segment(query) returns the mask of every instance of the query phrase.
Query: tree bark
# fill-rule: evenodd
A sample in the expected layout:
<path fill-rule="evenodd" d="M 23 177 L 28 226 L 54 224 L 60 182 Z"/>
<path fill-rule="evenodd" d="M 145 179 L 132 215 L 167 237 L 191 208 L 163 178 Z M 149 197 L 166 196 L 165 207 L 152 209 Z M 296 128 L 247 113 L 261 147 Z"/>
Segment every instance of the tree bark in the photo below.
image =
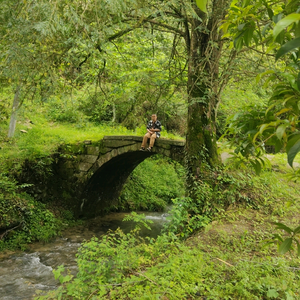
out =
<path fill-rule="evenodd" d="M 14 135 L 16 126 L 17 118 L 17 113 L 20 106 L 20 91 L 21 87 L 22 86 L 18 85 L 15 92 L 12 109 L 12 113 L 11 114 L 9 127 L 8 134 L 8 138 L 12 138 Z"/>
<path fill-rule="evenodd" d="M 207 20 L 207 15 L 195 7 L 198 18 L 191 19 L 190 39 L 184 39 L 190 43 L 186 46 L 189 52 L 187 93 L 188 91 L 188 115 L 186 145 L 187 160 L 187 164 L 189 172 L 188 185 L 195 179 L 200 178 L 205 179 L 205 175 L 208 170 L 218 165 L 220 161 L 217 151 L 217 145 L 215 119 L 215 113 L 217 102 L 218 93 L 219 62 L 221 54 L 222 46 L 221 34 L 218 30 L 220 22 L 224 17 L 229 1 L 227 0 L 212 0 L 212 7 L 211 18 Z"/>

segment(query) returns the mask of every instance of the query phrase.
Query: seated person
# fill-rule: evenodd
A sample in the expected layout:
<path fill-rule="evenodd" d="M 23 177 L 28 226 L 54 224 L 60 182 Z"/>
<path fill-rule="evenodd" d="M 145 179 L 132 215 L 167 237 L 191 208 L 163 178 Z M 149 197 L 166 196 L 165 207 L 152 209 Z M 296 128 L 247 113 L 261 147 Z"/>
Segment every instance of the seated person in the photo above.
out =
<path fill-rule="evenodd" d="M 160 137 L 161 125 L 160 121 L 157 120 L 157 116 L 156 114 L 152 114 L 151 119 L 148 123 L 147 128 L 147 133 L 144 135 L 143 140 L 140 151 L 145 151 L 146 145 L 149 137 L 150 139 L 150 143 L 148 148 L 147 149 L 150 153 L 152 150 L 152 148 L 155 142 L 155 139 Z"/>

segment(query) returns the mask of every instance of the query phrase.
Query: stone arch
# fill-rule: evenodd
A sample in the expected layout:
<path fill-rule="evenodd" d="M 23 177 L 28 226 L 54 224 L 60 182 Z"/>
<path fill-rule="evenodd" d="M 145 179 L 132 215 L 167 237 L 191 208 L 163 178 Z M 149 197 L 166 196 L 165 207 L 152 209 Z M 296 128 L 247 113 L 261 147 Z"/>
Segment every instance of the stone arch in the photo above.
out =
<path fill-rule="evenodd" d="M 101 214 L 104 208 L 110 206 L 118 197 L 126 180 L 131 173 L 143 160 L 157 153 L 145 153 L 137 151 L 131 151 L 133 152 L 128 152 L 115 156 L 106 162 L 95 172 L 87 183 L 82 196 L 82 203 L 80 209 L 80 215 L 87 217 L 92 217 Z"/>
<path fill-rule="evenodd" d="M 183 161 L 183 154 L 184 142 L 180 141 L 175 141 L 163 139 L 157 140 L 152 152 L 143 151 L 139 151 L 142 137 L 121 137 L 111 136 L 103 139 L 103 147 L 108 151 L 104 154 L 100 155 L 90 168 L 87 173 L 85 186 L 82 193 L 79 215 L 86 217 L 92 217 L 101 214 L 106 207 L 112 205 L 117 199 L 127 178 L 136 167 L 147 158 L 153 155 L 160 154 L 181 162 Z"/>
<path fill-rule="evenodd" d="M 107 205 L 111 205 L 118 197 L 124 183 L 129 175 L 137 165 L 150 156 L 157 154 L 161 154 L 181 163 L 183 162 L 185 141 L 181 141 L 161 138 L 156 141 L 152 153 L 139 151 L 143 137 L 139 136 L 107 136 L 102 139 L 97 141 L 87 140 L 72 144 L 67 144 L 61 145 L 51 157 L 51 168 L 46 175 L 41 178 L 40 174 L 35 174 L 36 170 L 32 167 L 27 167 L 20 182 L 32 183 L 32 185 L 27 191 L 36 199 L 42 201 L 46 200 L 57 202 L 74 212 L 75 216 L 93 217 L 102 213 Z"/>

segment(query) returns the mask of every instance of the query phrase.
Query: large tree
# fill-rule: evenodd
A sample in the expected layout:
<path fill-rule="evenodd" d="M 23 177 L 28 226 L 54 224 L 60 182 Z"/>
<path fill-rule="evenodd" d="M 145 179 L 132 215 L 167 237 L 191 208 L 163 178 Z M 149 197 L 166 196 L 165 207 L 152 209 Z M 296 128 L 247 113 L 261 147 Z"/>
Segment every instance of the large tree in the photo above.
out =
<path fill-rule="evenodd" d="M 51 1 L 41 0 L 21 1 L 13 0 L 15 6 L 26 4 L 21 13 L 15 15 L 15 25 L 10 29 L 6 27 L 8 37 L 12 31 L 15 35 L 14 41 L 16 45 L 21 45 L 20 50 L 24 44 L 32 47 L 32 63 L 37 53 L 43 53 L 41 45 L 47 48 L 46 64 L 59 73 L 63 73 L 64 77 L 70 76 L 67 71 L 79 74 L 84 65 L 92 67 L 92 61 L 96 58 L 102 57 L 105 62 L 106 48 L 107 43 L 117 43 L 118 39 L 139 28 L 150 32 L 157 31 L 165 33 L 172 36 L 173 56 L 179 46 L 185 45 L 185 57 L 187 64 L 187 88 L 188 110 L 186 144 L 187 160 L 190 172 L 190 178 L 198 177 L 205 172 L 204 166 L 215 166 L 220 162 L 217 153 L 215 122 L 216 112 L 221 92 L 230 76 L 229 65 L 235 59 L 236 50 L 230 50 L 226 60 L 223 60 L 222 74 L 220 74 L 220 60 L 224 42 L 219 28 L 231 1 L 227 0 L 212 0 L 206 6 L 206 1 L 184 1 L 180 0 L 162 1 L 145 0 L 127 1 L 114 0 L 110 1 L 95 0 L 91 1 L 75 1 L 63 0 Z M 22 26 L 24 34 L 17 44 L 17 33 L 20 28 L 20 15 L 23 22 Z M 37 77 L 36 72 L 27 68 L 32 79 Z M 19 59 L 27 55 L 20 52 Z M 8 39 L 6 45 L 9 50 L 10 43 Z M 16 86 L 19 79 L 15 79 Z M 22 70 L 21 65 L 17 70 Z M 30 14 L 25 13 L 30 10 Z"/>

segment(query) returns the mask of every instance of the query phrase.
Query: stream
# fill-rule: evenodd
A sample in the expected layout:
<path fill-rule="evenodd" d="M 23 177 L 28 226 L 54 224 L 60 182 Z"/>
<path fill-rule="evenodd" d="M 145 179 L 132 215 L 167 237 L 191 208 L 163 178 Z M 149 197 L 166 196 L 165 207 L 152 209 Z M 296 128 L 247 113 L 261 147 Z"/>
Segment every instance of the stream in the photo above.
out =
<path fill-rule="evenodd" d="M 99 237 L 110 229 L 114 230 L 119 227 L 126 233 L 135 227 L 135 223 L 131 221 L 122 222 L 122 218 L 129 213 L 112 213 L 103 217 L 98 217 L 90 220 L 84 225 L 80 225 L 63 231 L 61 236 L 54 239 L 48 243 L 36 243 L 29 245 L 29 249 L 25 252 L 16 252 L 10 255 L 0 255 L 0 300 L 27 300 L 32 299 L 37 290 L 47 291 L 56 289 L 59 283 L 55 279 L 52 270 L 63 264 L 74 276 L 77 272 L 75 254 L 83 241 L 88 240 L 94 236 Z M 166 213 L 160 212 L 145 212 L 146 219 L 152 220 L 151 231 L 146 229 L 142 230 L 141 235 L 155 237 L 159 234 L 166 220 Z"/>

